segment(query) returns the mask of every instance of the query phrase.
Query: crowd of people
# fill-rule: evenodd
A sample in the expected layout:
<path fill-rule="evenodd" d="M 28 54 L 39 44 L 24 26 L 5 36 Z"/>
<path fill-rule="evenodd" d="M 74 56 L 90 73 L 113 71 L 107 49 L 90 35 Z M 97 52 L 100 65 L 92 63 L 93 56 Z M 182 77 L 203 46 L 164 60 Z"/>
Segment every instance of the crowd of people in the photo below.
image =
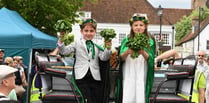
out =
<path fill-rule="evenodd" d="M 180 57 L 176 51 L 172 50 L 168 51 L 157 57 L 155 57 L 156 49 L 156 44 L 155 40 L 147 31 L 149 21 L 146 15 L 137 13 L 132 16 L 129 21 L 130 27 L 130 34 L 124 38 L 117 53 L 120 58 L 120 69 L 122 70 L 121 85 L 121 91 L 119 92 L 121 97 L 118 101 L 118 103 L 149 103 L 149 98 L 154 78 L 154 70 L 157 69 L 155 65 L 156 61 L 167 58 L 167 61 L 163 61 L 171 66 L 175 59 Z M 105 41 L 104 43 L 109 46 L 104 48 L 96 44 L 93 40 L 97 32 L 97 23 L 93 18 L 83 19 L 80 25 L 80 29 L 82 37 L 81 39 L 76 40 L 72 43 L 68 45 L 64 44 L 61 38 L 64 35 L 60 35 L 57 44 L 57 49 L 63 56 L 74 52 L 76 61 L 74 65 L 75 81 L 85 100 L 85 102 L 92 103 L 101 103 L 101 88 L 102 90 L 101 81 L 102 81 L 101 76 L 99 64 L 99 60 L 104 61 L 109 60 L 112 54 L 111 51 L 112 41 Z M 26 87 L 27 83 L 25 74 L 24 69 L 26 68 L 23 63 L 23 58 L 20 56 L 8 57 L 4 57 L 4 50 L 0 49 L 0 89 L 0 100 L 8 100 L 21 101 L 23 94 L 25 91 L 24 87 Z M 204 103 L 206 97 L 206 102 L 209 102 L 208 98 L 209 92 L 209 65 L 209 58 L 206 59 L 206 53 L 203 51 L 199 51 L 197 54 L 198 59 L 197 70 L 195 71 L 200 71 L 200 73 L 195 72 L 195 78 L 198 78 L 197 85 L 195 85 L 194 90 L 196 89 L 197 93 L 192 93 L 198 98 L 191 98 L 196 103 Z M 149 46 L 140 49 L 136 52 L 140 55 L 133 59 L 131 56 L 135 51 L 131 49 L 127 46 L 127 42 L 131 39 L 135 37 L 137 33 L 141 33 L 145 35 L 149 42 L 148 41 Z M 10 85 L 7 84 L 10 83 Z"/>
<path fill-rule="evenodd" d="M 0 69 L 1 71 L 2 69 L 0 76 L 0 81 L 2 82 L 5 78 L 5 77 L 9 76 L 10 77 L 15 77 L 14 81 L 15 87 L 14 85 L 11 89 L 11 87 L 8 87 L 8 89 L 10 88 L 11 91 L 9 93 L 5 93 L 7 94 L 1 92 L 2 89 L 0 89 L 0 93 L 4 94 L 4 96 L 0 97 L 1 98 L 3 99 L 1 100 L 8 100 L 3 98 L 6 98 L 4 97 L 8 98 L 14 102 L 15 101 L 19 102 L 21 103 L 23 98 L 23 93 L 26 91 L 25 88 L 28 84 L 27 83 L 26 75 L 25 71 L 26 67 L 23 63 L 23 58 L 20 56 L 8 57 L 4 57 L 5 55 L 5 51 L 4 49 L 0 49 L 0 66 L 3 66 Z M 2 88 L 7 88 L 7 84 L 5 87 Z M 10 70 L 6 71 L 8 70 L 6 69 L 11 69 L 11 72 Z M 14 73 L 14 76 L 13 75 Z"/>

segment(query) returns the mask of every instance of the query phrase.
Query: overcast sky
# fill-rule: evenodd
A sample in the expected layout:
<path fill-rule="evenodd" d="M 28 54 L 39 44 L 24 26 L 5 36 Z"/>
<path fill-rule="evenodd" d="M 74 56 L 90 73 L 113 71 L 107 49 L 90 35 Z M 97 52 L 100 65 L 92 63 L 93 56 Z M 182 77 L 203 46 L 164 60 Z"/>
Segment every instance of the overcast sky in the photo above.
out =
<path fill-rule="evenodd" d="M 148 0 L 153 6 L 157 8 L 160 4 L 162 8 L 180 8 L 187 9 L 191 9 L 191 0 Z"/>

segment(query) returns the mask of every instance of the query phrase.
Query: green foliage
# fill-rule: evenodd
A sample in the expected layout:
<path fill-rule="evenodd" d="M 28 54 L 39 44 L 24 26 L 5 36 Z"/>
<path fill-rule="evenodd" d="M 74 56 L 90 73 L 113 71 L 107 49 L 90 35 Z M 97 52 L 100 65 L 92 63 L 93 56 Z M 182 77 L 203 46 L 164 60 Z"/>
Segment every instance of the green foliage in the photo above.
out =
<path fill-rule="evenodd" d="M 133 59 L 139 56 L 138 51 L 144 49 L 144 48 L 148 48 L 149 46 L 149 40 L 147 36 L 145 34 L 141 33 L 137 33 L 133 38 L 129 38 L 128 42 L 127 42 L 126 46 L 133 50 L 133 54 L 131 56 Z"/>
<path fill-rule="evenodd" d="M 177 23 L 175 26 L 176 28 L 176 33 L 175 37 L 177 42 L 182 39 L 182 36 L 183 38 L 186 34 L 190 33 L 189 32 L 192 28 L 192 19 L 195 17 L 199 17 L 199 12 L 200 14 L 200 21 L 201 21 L 209 17 L 209 9 L 206 7 L 203 8 L 203 9 L 199 11 L 199 8 L 195 9 L 197 10 L 192 11 L 192 12 L 189 16 L 185 16 L 178 22 Z"/>
<path fill-rule="evenodd" d="M 106 40 L 104 41 L 112 40 L 116 35 L 115 30 L 113 29 L 103 29 L 100 33 L 100 35 Z"/>
<path fill-rule="evenodd" d="M 84 0 L 42 0 L 0 0 L 0 7 L 6 7 L 9 9 L 11 9 L 17 11 L 25 19 L 31 24 L 35 27 L 44 32 L 49 34 L 54 35 L 56 34 L 56 30 L 53 27 L 56 22 L 61 19 L 65 19 L 67 18 L 71 24 L 73 24 L 77 22 L 76 18 L 80 16 L 79 15 L 77 12 L 79 11 L 83 4 L 82 4 Z"/>
<path fill-rule="evenodd" d="M 114 29 L 103 29 L 100 33 L 100 34 L 104 39 L 104 41 L 111 41 L 114 37 L 115 39 L 116 34 Z M 108 45 L 104 45 L 105 48 L 108 48 Z"/>
<path fill-rule="evenodd" d="M 65 45 L 68 45 L 74 41 L 74 35 L 72 34 L 68 34 L 64 35 L 62 38 L 61 36 L 61 41 L 63 41 Z"/>
<path fill-rule="evenodd" d="M 177 41 L 178 41 L 182 39 L 182 37 L 183 37 L 191 30 L 192 26 L 192 21 L 191 17 L 187 17 L 185 16 L 180 20 L 181 21 L 177 23 L 176 26 L 176 38 L 175 36 L 176 40 Z"/>
<path fill-rule="evenodd" d="M 72 26 L 68 19 L 64 19 L 62 20 L 58 20 L 56 24 L 55 23 L 54 28 L 57 32 L 61 32 L 64 31 L 68 33 L 72 31 Z"/>

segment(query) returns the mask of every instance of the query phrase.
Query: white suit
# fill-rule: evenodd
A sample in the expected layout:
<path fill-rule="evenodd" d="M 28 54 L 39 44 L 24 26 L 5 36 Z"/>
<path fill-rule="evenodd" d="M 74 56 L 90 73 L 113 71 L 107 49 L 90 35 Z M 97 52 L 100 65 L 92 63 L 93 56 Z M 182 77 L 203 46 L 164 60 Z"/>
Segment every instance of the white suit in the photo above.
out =
<path fill-rule="evenodd" d="M 97 80 L 101 80 L 99 65 L 99 58 L 103 61 L 105 61 L 109 59 L 111 54 L 111 50 L 108 50 L 106 49 L 103 51 L 98 48 L 94 45 L 95 51 L 95 57 L 96 58 L 92 59 L 92 55 L 90 51 L 90 53 L 88 53 L 88 49 L 87 51 L 85 40 L 81 38 L 82 39 L 77 40 L 69 45 L 67 46 L 66 46 L 63 44 L 58 44 L 58 47 L 61 54 L 68 54 L 74 52 L 75 52 L 76 58 L 75 67 L 74 65 L 75 75 L 75 79 L 82 79 L 86 74 L 89 68 L 90 68 L 91 73 L 94 79 Z"/>

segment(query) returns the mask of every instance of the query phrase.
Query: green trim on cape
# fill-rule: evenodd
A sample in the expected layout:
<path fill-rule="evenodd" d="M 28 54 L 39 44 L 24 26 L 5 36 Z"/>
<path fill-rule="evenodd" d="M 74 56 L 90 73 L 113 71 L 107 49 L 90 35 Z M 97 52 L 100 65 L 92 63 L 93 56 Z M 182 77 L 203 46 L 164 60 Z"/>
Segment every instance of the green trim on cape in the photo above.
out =
<path fill-rule="evenodd" d="M 150 48 L 144 48 L 144 50 L 148 53 L 149 57 L 147 61 L 148 65 L 147 74 L 146 89 L 146 94 L 145 92 L 146 99 L 146 103 L 149 103 L 149 97 L 152 87 L 154 76 L 154 66 L 155 50 L 156 47 L 155 46 L 155 41 L 151 38 L 150 39 Z M 126 44 L 128 40 L 128 37 L 124 38 L 121 44 L 120 55 L 128 49 L 128 46 L 127 48 Z"/>

